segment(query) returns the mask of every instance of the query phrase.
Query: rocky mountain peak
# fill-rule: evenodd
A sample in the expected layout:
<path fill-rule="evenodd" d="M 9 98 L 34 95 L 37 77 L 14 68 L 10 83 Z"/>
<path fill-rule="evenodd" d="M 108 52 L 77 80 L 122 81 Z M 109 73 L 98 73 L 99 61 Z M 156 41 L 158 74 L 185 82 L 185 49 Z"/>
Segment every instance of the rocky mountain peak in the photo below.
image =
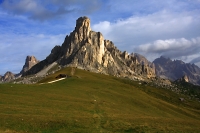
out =
<path fill-rule="evenodd" d="M 10 81 L 16 78 L 15 77 L 15 76 L 12 72 L 8 71 L 4 74 L 3 79 L 3 81 L 8 82 L 6 81 Z"/>
<path fill-rule="evenodd" d="M 29 70 L 30 69 L 39 62 L 34 56 L 27 56 L 25 60 L 25 63 L 20 73 L 21 74 L 22 74 Z"/>
<path fill-rule="evenodd" d="M 34 63 L 39 61 L 33 56 L 28 56 L 27 55 L 25 64 L 28 64 L 30 62 Z"/>
<path fill-rule="evenodd" d="M 152 62 L 156 63 L 163 64 L 171 63 L 173 61 L 171 59 L 163 56 L 159 56 L 161 57 L 156 59 Z"/>
<path fill-rule="evenodd" d="M 155 77 L 155 68 L 145 57 L 139 58 L 133 54 L 129 54 L 128 52 L 123 52 L 119 51 L 112 41 L 106 40 L 104 39 L 103 35 L 99 32 L 92 31 L 90 27 L 90 19 L 87 17 L 81 17 L 76 20 L 76 26 L 73 32 L 70 33 L 70 35 L 67 35 L 62 45 L 63 46 L 55 46 L 52 50 L 50 55 L 44 60 L 37 64 L 28 71 L 25 75 L 33 74 L 37 73 L 48 66 L 54 62 L 56 62 L 60 65 L 65 66 L 71 66 L 76 67 L 87 70 L 100 73 L 108 74 L 121 77 L 128 77 L 133 79 L 137 76 L 144 77 Z M 143 61 L 148 63 L 142 63 L 137 60 Z"/>
<path fill-rule="evenodd" d="M 89 18 L 84 16 L 85 17 L 81 17 L 76 20 L 76 24 L 75 31 L 77 32 L 79 40 L 82 40 L 87 38 L 88 37 L 91 30 L 90 25 L 90 19 Z"/>

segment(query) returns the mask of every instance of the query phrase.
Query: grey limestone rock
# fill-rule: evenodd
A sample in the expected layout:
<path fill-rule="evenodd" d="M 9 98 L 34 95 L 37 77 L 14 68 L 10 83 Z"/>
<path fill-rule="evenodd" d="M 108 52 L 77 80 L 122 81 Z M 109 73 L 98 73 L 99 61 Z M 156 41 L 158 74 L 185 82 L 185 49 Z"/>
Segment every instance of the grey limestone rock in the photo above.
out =
<path fill-rule="evenodd" d="M 151 77 L 155 77 L 155 68 L 153 64 L 148 61 L 145 57 L 141 57 L 135 54 L 129 54 L 126 52 L 122 52 L 116 48 L 112 41 L 106 40 L 104 39 L 103 35 L 99 32 L 92 31 L 90 25 L 90 19 L 87 17 L 81 17 L 76 20 L 76 26 L 73 32 L 70 33 L 70 35 L 67 35 L 62 45 L 61 46 L 57 46 L 52 50 L 50 55 L 44 60 L 39 63 L 29 70 L 26 74 L 34 74 L 38 72 L 51 63 L 56 61 L 59 65 L 66 66 L 66 65 L 80 68 L 96 72 L 113 75 L 115 76 L 124 77 L 141 76 L 150 78 Z"/>
<path fill-rule="evenodd" d="M 13 73 L 9 71 L 5 73 L 2 79 L 4 82 L 8 82 L 15 79 L 15 74 L 13 74 Z"/>
<path fill-rule="evenodd" d="M 30 69 L 39 62 L 34 56 L 27 56 L 25 62 L 25 63 L 20 73 L 21 74 L 22 74 L 29 70 Z"/>

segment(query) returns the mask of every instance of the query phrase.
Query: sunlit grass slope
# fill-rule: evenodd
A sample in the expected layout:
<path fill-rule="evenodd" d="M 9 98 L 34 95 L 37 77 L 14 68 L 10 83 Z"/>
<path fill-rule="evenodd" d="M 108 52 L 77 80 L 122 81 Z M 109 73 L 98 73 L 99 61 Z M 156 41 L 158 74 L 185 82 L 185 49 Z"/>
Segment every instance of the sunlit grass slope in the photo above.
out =
<path fill-rule="evenodd" d="M 42 133 L 57 132 L 96 133 L 100 132 L 105 133 L 116 133 L 149 132 L 200 132 L 200 103 L 193 101 L 180 102 L 179 97 L 181 96 L 165 89 L 156 88 L 140 83 L 105 75 L 93 73 L 82 70 L 75 69 L 72 74 L 72 68 L 65 68 L 41 81 L 41 83 L 45 83 L 54 80 L 57 75 L 62 74 L 67 74 L 72 76 L 66 79 L 50 84 L 23 85 L 11 84 L 0 84 L 0 132 L 10 131 L 21 132 L 37 132 Z"/>

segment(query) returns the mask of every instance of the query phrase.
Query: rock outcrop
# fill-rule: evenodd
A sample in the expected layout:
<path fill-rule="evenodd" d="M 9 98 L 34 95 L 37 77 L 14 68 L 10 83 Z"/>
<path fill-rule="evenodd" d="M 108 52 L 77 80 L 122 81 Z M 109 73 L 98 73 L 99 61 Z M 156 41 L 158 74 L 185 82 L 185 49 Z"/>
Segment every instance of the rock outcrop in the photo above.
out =
<path fill-rule="evenodd" d="M 185 76 L 185 80 L 191 83 L 196 85 L 200 85 L 200 68 L 197 66 L 193 64 L 188 63 L 184 63 L 184 62 L 180 60 L 176 60 L 172 61 L 171 59 L 161 56 L 161 57 L 154 60 L 153 63 L 155 64 L 156 70 L 156 74 L 161 77 L 167 79 L 169 79 L 173 81 L 180 79 L 186 75 L 187 75 L 187 79 Z"/>
<path fill-rule="evenodd" d="M 189 82 L 189 77 L 188 79 L 187 75 L 185 75 L 179 79 L 176 80 L 176 82 Z"/>
<path fill-rule="evenodd" d="M 22 74 L 29 70 L 30 69 L 39 62 L 34 56 L 27 56 L 25 62 L 25 63 L 20 73 L 21 74 Z"/>
<path fill-rule="evenodd" d="M 5 73 L 2 79 L 4 82 L 8 82 L 15 79 L 15 74 L 13 74 L 13 73 L 9 71 Z"/>
<path fill-rule="evenodd" d="M 189 78 L 185 75 L 180 79 L 185 82 L 189 82 Z"/>
<path fill-rule="evenodd" d="M 126 77 L 134 78 L 134 76 L 146 77 L 147 78 L 155 77 L 155 68 L 153 64 L 148 61 L 143 57 L 136 54 L 128 54 L 126 51 L 122 52 L 115 47 L 113 41 L 105 40 L 102 34 L 99 32 L 92 31 L 90 27 L 90 19 L 86 17 L 81 17 L 76 20 L 76 26 L 73 32 L 70 33 L 70 35 L 67 35 L 62 45 L 60 46 L 55 46 L 52 50 L 50 55 L 44 60 L 34 66 L 28 71 L 23 75 L 35 74 L 37 73 L 52 63 L 56 61 L 59 65 L 66 66 L 71 66 L 96 72 L 113 75 L 115 76 Z"/>

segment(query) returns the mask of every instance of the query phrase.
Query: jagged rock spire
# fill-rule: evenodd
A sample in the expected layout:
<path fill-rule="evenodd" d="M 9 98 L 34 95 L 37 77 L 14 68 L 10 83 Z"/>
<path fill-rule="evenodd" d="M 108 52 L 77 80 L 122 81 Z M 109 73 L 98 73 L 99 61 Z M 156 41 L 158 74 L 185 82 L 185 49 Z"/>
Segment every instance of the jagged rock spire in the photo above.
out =
<path fill-rule="evenodd" d="M 39 62 L 34 56 L 27 56 L 25 62 L 25 63 L 20 73 L 21 74 L 22 74 L 29 70 L 30 69 Z"/>
<path fill-rule="evenodd" d="M 75 31 L 77 32 L 78 36 L 78 37 L 80 41 L 87 38 L 88 37 L 91 30 L 90 25 L 90 19 L 89 18 L 84 16 L 85 17 L 81 17 L 76 20 L 76 24 Z"/>

